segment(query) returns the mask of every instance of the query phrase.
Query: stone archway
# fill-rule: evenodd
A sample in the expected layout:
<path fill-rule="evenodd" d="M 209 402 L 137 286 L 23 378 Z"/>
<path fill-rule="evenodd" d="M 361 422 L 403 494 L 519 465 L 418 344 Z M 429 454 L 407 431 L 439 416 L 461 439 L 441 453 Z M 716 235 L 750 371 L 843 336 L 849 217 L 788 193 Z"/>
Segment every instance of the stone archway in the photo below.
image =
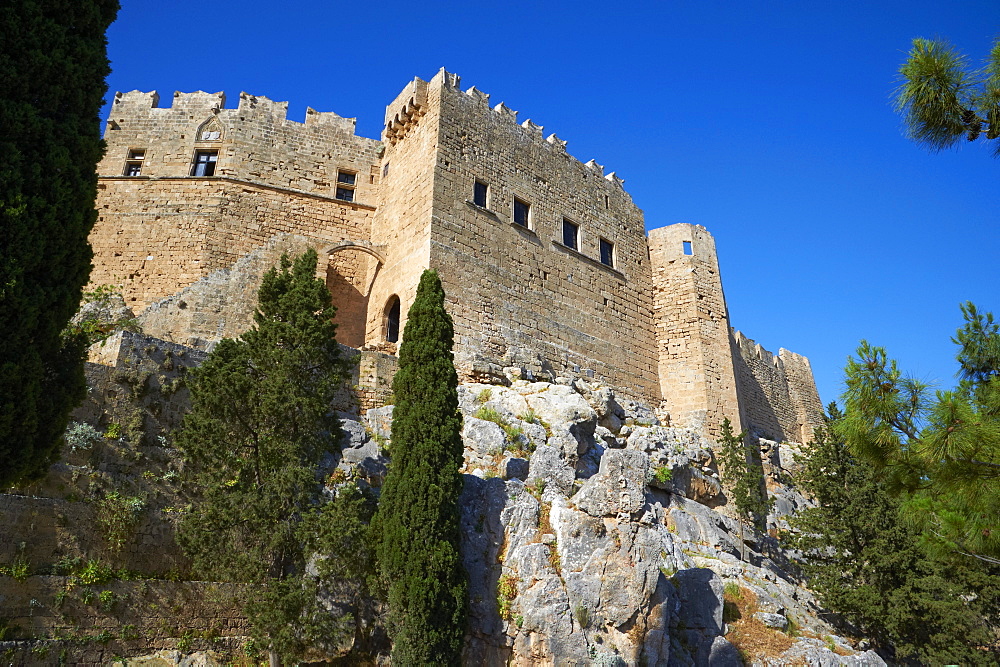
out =
<path fill-rule="evenodd" d="M 385 262 L 383 248 L 368 241 L 342 241 L 327 249 L 328 260 L 326 282 L 337 310 L 334 322 L 338 324 L 337 341 L 351 347 L 359 348 L 365 344 L 366 327 L 369 297 L 376 275 Z"/>

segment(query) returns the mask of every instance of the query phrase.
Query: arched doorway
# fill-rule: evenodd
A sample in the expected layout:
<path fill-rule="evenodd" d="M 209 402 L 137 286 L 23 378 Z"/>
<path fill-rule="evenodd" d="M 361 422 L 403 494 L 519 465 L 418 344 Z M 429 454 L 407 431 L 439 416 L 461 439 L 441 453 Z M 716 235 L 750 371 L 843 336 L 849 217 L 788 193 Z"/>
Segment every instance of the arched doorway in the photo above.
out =
<path fill-rule="evenodd" d="M 387 342 L 393 343 L 397 343 L 399 339 L 399 332 L 401 309 L 401 304 L 398 296 L 392 295 L 387 302 L 384 313 L 384 337 Z"/>
<path fill-rule="evenodd" d="M 369 296 L 373 282 L 380 266 L 385 262 L 380 251 L 367 241 L 342 241 L 327 250 L 328 262 L 326 282 L 337 311 L 335 321 L 338 325 L 337 338 L 340 343 L 357 348 L 364 345 Z"/>

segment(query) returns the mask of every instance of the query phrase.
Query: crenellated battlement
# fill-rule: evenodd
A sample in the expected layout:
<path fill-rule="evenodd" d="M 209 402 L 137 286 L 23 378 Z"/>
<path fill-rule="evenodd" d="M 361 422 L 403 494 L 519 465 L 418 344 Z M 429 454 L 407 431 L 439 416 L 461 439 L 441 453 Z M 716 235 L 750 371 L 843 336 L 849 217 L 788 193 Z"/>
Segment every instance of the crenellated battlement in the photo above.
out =
<path fill-rule="evenodd" d="M 745 359 L 755 359 L 783 371 L 784 363 L 781 353 L 793 354 L 782 348 L 778 355 L 773 354 L 751 339 L 745 336 L 741 331 L 733 330 L 733 339 Z"/>
<path fill-rule="evenodd" d="M 560 139 L 554 132 L 545 137 L 544 127 L 530 118 L 518 123 L 518 112 L 502 101 L 491 107 L 490 102 L 491 95 L 477 88 L 473 85 L 463 92 L 459 87 L 460 77 L 442 69 L 432 82 L 440 76 L 448 88 L 464 95 L 482 109 L 490 109 L 499 117 L 509 122 L 512 128 L 520 128 L 522 136 L 539 145 L 563 153 L 597 176 L 622 189 L 624 180 L 614 172 L 604 174 L 604 166 L 597 163 L 594 159 L 584 162 L 568 153 L 566 140 Z"/>
<path fill-rule="evenodd" d="M 114 98 L 110 120 L 121 124 L 125 119 L 115 120 L 116 114 L 159 116 L 173 113 L 203 116 L 210 114 L 219 115 L 243 122 L 249 117 L 265 116 L 275 122 L 296 126 L 329 128 L 339 132 L 354 134 L 356 126 L 356 118 L 346 118 L 334 112 L 320 112 L 308 106 L 304 122 L 287 119 L 288 102 L 273 100 L 267 97 L 240 92 L 237 108 L 227 108 L 225 92 L 207 93 L 203 91 L 188 92 L 174 91 L 170 107 L 159 107 L 160 96 L 157 91 L 146 92 L 135 90 L 127 92 L 117 92 Z"/>
<path fill-rule="evenodd" d="M 614 172 L 605 174 L 604 167 L 592 159 L 585 163 L 567 152 L 567 140 L 560 139 L 554 132 L 544 136 L 544 127 L 530 119 L 518 122 L 519 112 L 501 101 L 491 107 L 490 103 L 491 95 L 471 85 L 464 92 L 461 88 L 461 77 L 442 68 L 429 82 L 418 78 L 413 79 L 386 108 L 382 139 L 394 146 L 416 125 L 427 111 L 429 89 L 434 88 L 462 95 L 464 99 L 472 103 L 472 107 L 484 112 L 490 109 L 495 116 L 509 123 L 509 129 L 519 132 L 521 137 L 539 146 L 567 156 L 595 175 L 602 178 L 622 192 L 624 180 Z"/>

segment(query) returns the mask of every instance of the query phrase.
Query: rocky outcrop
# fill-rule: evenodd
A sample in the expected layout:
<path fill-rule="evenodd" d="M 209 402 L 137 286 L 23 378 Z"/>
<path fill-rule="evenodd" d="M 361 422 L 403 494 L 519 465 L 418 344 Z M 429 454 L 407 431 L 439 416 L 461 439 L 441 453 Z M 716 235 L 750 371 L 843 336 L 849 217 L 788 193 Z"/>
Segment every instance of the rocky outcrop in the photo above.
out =
<path fill-rule="evenodd" d="M 821 638 L 835 637 L 833 629 L 820 619 L 817 601 L 796 577 L 775 539 L 751 531 L 729 516 L 713 453 L 715 443 L 690 430 L 659 426 L 650 410 L 634 404 L 620 406 L 611 390 L 579 381 L 554 384 L 516 380 L 509 387 L 472 384 L 459 386 L 460 406 L 465 418 L 465 485 L 461 501 L 462 555 L 470 580 L 470 618 L 465 650 L 467 664 L 610 665 L 742 665 L 738 649 L 727 638 L 730 628 L 724 618 L 725 593 L 731 586 L 754 598 L 757 620 L 779 633 L 792 621 L 803 633 L 784 654 L 755 658 L 754 664 L 780 665 L 801 664 L 885 664 L 872 652 L 858 653 L 844 641 L 835 654 Z M 787 445 L 765 444 L 773 496 L 779 499 L 769 525 L 782 526 L 785 515 L 808 504 L 795 490 L 779 483 L 790 474 L 777 454 Z M 367 412 L 369 430 L 380 438 L 391 438 L 390 407 Z"/>

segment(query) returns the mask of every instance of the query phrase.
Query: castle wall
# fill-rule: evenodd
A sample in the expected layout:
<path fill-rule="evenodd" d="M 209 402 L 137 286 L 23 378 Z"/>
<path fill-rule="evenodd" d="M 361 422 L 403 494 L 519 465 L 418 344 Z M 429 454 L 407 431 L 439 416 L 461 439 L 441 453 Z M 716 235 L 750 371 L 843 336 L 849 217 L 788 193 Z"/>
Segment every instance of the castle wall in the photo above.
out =
<path fill-rule="evenodd" d="M 429 87 L 425 81 L 415 78 L 386 109 L 386 128 L 383 134 L 385 149 L 380 169 L 381 182 L 371 236 L 372 243 L 385 254 L 385 264 L 379 267 L 371 289 L 366 327 L 366 340 L 392 353 L 397 345 L 386 341 L 386 308 L 393 295 L 400 299 L 399 341 L 401 340 L 407 312 L 412 304 L 421 273 L 429 267 L 431 214 L 433 205 L 435 149 L 438 139 L 438 116 L 435 100 L 428 100 Z"/>
<path fill-rule="evenodd" d="M 490 107 L 489 96 L 472 88 L 463 93 L 457 76 L 442 71 L 429 85 L 429 108 L 440 106 L 440 133 L 434 173 L 434 206 L 430 244 L 430 263 L 441 275 L 456 330 L 456 363 L 465 378 L 494 378 L 502 376 L 504 367 L 517 367 L 528 373 L 595 377 L 628 393 L 651 401 L 659 398 L 651 322 L 651 283 L 642 214 L 613 174 L 606 177 L 597 163 L 582 164 L 566 152 L 565 143 L 553 135 L 544 140 L 541 127 L 528 120 L 518 125 L 516 113 L 502 104 Z M 563 218 L 579 226 L 578 251 L 563 245 Z M 528 227 L 515 224 L 512 209 L 515 196 L 530 205 Z M 600 262 L 599 239 L 614 243 L 614 269 Z M 485 208 L 473 203 L 475 180 L 488 184 L 490 194 Z"/>
<path fill-rule="evenodd" d="M 822 405 L 818 396 L 808 359 L 783 349 L 775 356 L 738 331 L 732 337 L 737 353 L 734 360 L 739 399 L 745 416 L 745 427 L 754 435 L 777 441 L 788 440 L 799 442 L 809 442 L 813 436 L 813 429 L 823 425 Z"/>
<path fill-rule="evenodd" d="M 278 233 L 295 233 L 329 241 L 365 238 L 370 234 L 372 207 L 218 178 L 169 178 L 141 180 L 118 177 L 100 179 L 98 187 L 98 221 L 89 238 L 95 254 L 91 283 L 120 285 L 128 305 L 136 311 L 189 285 L 212 271 L 230 267 L 242 256 L 265 243 Z"/>
<path fill-rule="evenodd" d="M 772 438 L 807 439 L 823 416 L 807 359 L 782 350 L 776 359 L 731 333 L 714 242 L 704 227 L 685 224 L 667 226 L 645 236 L 643 216 L 616 176 L 592 160 L 584 165 L 567 152 L 565 142 L 528 119 L 518 124 L 517 113 L 474 88 L 462 91 L 458 76 L 442 70 L 429 81 L 414 78 L 387 107 L 382 142 L 355 136 L 355 120 L 308 109 L 304 124 L 286 119 L 287 103 L 241 93 L 236 109 L 226 109 L 223 93 L 175 93 L 169 108 L 159 108 L 156 93 L 118 93 L 105 131 L 109 150 L 99 168 L 99 219 L 90 239 L 96 253 L 91 283 L 121 285 L 128 304 L 137 311 L 156 301 L 142 321 L 156 335 L 195 345 L 238 334 L 248 326 L 260 273 L 219 275 L 263 250 L 280 234 L 300 235 L 321 252 L 320 270 L 337 305 L 338 341 L 358 349 L 395 353 L 398 343 L 387 339 L 387 309 L 396 297 L 400 300 L 400 336 L 423 269 L 434 268 L 441 274 L 456 332 L 455 359 L 462 379 L 496 381 L 512 370 L 527 377 L 577 376 L 595 378 L 650 404 L 662 399 L 674 422 L 716 434 L 723 417 Z M 216 172 L 210 176 L 190 176 L 197 154 L 216 151 Z M 578 226 L 578 243 L 564 245 L 564 220 Z M 515 220 L 514 199 L 529 206 L 526 226 Z M 602 242 L 613 244 L 611 267 L 602 260 Z M 488 187 L 485 205 L 476 202 L 476 182 Z M 176 294 L 201 280 L 198 294 Z M 352 175 L 338 191 L 338 172 Z"/>
<path fill-rule="evenodd" d="M 158 108 L 159 94 L 134 91 L 115 95 L 104 137 L 108 148 L 98 167 L 99 176 L 123 176 L 130 150 L 142 150 L 141 177 L 185 177 L 190 175 L 196 150 L 218 150 L 218 160 L 214 175 L 333 197 L 336 191 L 338 169 L 357 173 L 354 201 L 372 204 L 377 183 L 376 170 L 381 142 L 354 135 L 355 119 L 343 118 L 332 112 L 323 113 L 308 109 L 304 123 L 286 120 L 287 103 L 241 92 L 237 108 L 225 109 L 226 98 L 223 93 L 174 93 L 170 107 Z"/>
<path fill-rule="evenodd" d="M 91 284 L 120 284 L 129 305 L 137 310 L 188 285 L 212 271 L 225 268 L 278 233 L 297 233 L 331 241 L 369 239 L 381 143 L 353 135 L 354 120 L 308 110 L 305 124 L 285 120 L 286 104 L 242 94 L 237 109 L 224 109 L 224 94 L 176 93 L 171 108 L 156 108 L 157 94 L 134 92 L 117 95 L 104 137 L 109 147 L 99 167 L 98 221 L 90 237 L 95 255 Z M 189 176 L 196 151 L 213 149 L 219 153 L 214 176 Z M 336 198 L 337 170 L 354 173 L 353 203 Z M 348 294 L 347 310 L 365 312 L 368 303 L 358 294 Z M 335 258 L 352 274 L 363 261 L 346 255 Z M 127 163 L 138 164 L 140 176 L 123 176 Z M 128 160 L 133 151 L 142 151 L 142 160 Z"/>
<path fill-rule="evenodd" d="M 722 286 L 714 240 L 704 227 L 681 223 L 652 230 L 648 237 L 653 280 L 653 320 L 655 324 L 659 364 L 659 381 L 665 405 L 671 416 L 671 424 L 702 429 L 716 436 L 723 418 L 729 417 L 735 432 L 741 431 L 742 422 L 734 377 L 733 352 L 730 341 L 728 312 Z"/>

